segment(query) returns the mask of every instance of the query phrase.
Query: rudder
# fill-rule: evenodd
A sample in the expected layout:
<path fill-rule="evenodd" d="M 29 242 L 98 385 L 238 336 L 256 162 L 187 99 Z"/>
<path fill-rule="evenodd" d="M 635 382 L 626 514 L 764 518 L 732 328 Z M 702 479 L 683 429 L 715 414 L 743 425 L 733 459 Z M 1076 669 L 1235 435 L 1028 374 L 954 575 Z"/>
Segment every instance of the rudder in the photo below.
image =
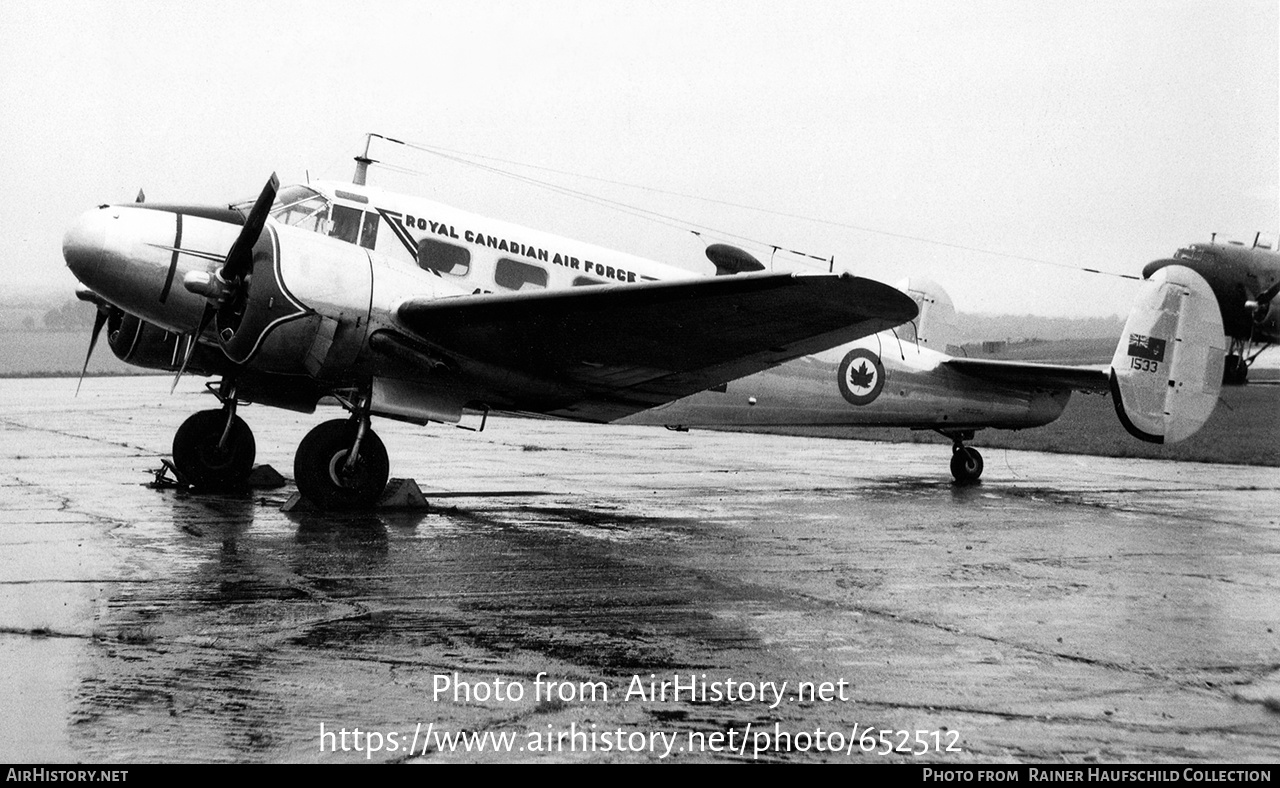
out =
<path fill-rule="evenodd" d="M 1188 267 L 1173 265 L 1160 269 L 1144 282 L 1127 320 L 1111 363 L 1110 387 L 1117 414 L 1125 428 L 1137 438 L 1154 443 L 1172 443 L 1187 438 L 1200 429 L 1211 414 L 1219 397 L 1226 349 L 1222 319 L 1217 300 L 1205 279 Z"/>

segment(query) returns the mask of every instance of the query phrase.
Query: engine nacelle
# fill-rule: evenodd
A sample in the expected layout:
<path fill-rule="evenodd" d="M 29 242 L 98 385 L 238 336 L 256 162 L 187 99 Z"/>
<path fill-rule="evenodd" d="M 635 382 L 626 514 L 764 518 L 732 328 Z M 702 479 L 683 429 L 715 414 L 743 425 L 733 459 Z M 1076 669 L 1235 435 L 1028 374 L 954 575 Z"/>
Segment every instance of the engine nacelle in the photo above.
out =
<path fill-rule="evenodd" d="M 255 245 L 253 272 L 218 311 L 214 326 L 223 353 L 234 364 L 251 366 L 255 371 L 284 374 L 307 374 L 324 380 L 354 375 L 352 367 L 364 346 L 369 320 L 372 281 L 371 260 L 366 249 L 289 226 L 268 225 Z"/>
<path fill-rule="evenodd" d="M 168 330 L 111 306 L 106 327 L 108 343 L 113 353 L 121 360 L 134 366 L 167 371 L 177 371 L 181 366 L 187 349 L 187 336 Z M 224 373 L 231 366 L 217 349 L 207 345 L 197 347 L 188 366 L 188 371 L 203 375 Z"/>

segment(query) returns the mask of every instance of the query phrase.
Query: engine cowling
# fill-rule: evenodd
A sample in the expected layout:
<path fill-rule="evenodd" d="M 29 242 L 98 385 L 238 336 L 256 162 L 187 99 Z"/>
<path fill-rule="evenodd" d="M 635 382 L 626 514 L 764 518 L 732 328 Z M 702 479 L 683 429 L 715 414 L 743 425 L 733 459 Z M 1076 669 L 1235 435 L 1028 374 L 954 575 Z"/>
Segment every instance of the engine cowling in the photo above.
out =
<path fill-rule="evenodd" d="M 268 225 L 254 246 L 252 272 L 219 307 L 212 326 L 224 355 L 232 365 L 249 366 L 258 372 L 307 375 L 330 380 L 352 374 L 351 366 L 363 348 L 369 320 L 372 281 L 371 264 L 368 250 L 296 228 Z M 212 287 L 201 278 L 188 278 L 187 289 L 203 293 Z"/>
<path fill-rule="evenodd" d="M 172 332 L 117 308 L 110 306 L 106 325 L 108 344 L 116 357 L 129 364 L 149 369 L 176 371 L 180 368 L 186 351 L 187 339 L 185 335 Z M 204 375 L 224 373 L 230 366 L 222 353 L 207 344 L 197 347 L 188 366 L 189 371 Z"/>

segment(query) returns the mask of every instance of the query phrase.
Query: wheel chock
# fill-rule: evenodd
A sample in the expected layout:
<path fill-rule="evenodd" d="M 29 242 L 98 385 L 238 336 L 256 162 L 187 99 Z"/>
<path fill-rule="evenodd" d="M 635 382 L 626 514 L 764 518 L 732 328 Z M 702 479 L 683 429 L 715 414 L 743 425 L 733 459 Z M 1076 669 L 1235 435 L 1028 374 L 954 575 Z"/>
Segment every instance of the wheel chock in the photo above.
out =
<path fill-rule="evenodd" d="M 190 488 L 190 484 L 185 480 L 171 460 L 167 458 L 161 458 L 162 466 L 158 469 L 153 470 L 154 480 L 144 485 L 151 489 L 169 489 L 173 488 L 186 490 Z M 168 475 L 172 473 L 172 479 Z"/>
<path fill-rule="evenodd" d="M 413 510 L 430 508 L 428 502 L 414 479 L 402 479 L 392 478 L 388 483 L 375 508 L 382 509 Z"/>
<path fill-rule="evenodd" d="M 387 486 L 374 509 L 379 510 L 425 510 L 429 508 L 429 503 L 414 479 L 402 479 L 394 478 L 389 480 Z M 282 512 L 315 513 L 324 511 L 314 503 L 306 499 L 300 493 L 294 492 L 281 507 Z"/>

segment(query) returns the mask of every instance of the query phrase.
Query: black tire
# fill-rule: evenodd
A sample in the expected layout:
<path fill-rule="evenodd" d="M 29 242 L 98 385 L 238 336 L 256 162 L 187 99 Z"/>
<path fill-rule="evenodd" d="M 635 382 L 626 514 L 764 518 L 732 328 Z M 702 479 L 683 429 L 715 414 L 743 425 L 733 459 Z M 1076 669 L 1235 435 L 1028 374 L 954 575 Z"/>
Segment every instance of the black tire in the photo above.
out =
<path fill-rule="evenodd" d="M 1239 355 L 1235 354 L 1228 354 L 1225 359 L 1224 366 L 1223 385 L 1243 385 L 1247 383 L 1248 369 L 1248 365 L 1244 359 Z"/>
<path fill-rule="evenodd" d="M 366 431 L 355 467 L 350 473 L 345 470 L 346 458 L 355 439 L 358 425 L 348 420 L 332 420 L 321 424 L 310 431 L 299 444 L 294 463 L 295 479 L 300 495 L 324 509 L 356 509 L 373 507 L 385 489 L 389 475 L 389 460 L 384 444 L 371 429 Z"/>
<path fill-rule="evenodd" d="M 256 444 L 252 431 L 239 416 L 233 417 L 226 444 L 221 450 L 218 446 L 226 424 L 226 414 L 220 410 L 207 410 L 192 415 L 179 427 L 174 437 L 172 454 L 175 467 L 182 480 L 199 490 L 210 492 L 220 492 L 245 488 L 256 456 Z"/>
<path fill-rule="evenodd" d="M 955 449 L 950 464 L 950 469 L 957 483 L 966 484 L 976 482 L 981 476 L 984 465 L 981 455 L 977 450 L 969 447 Z"/>

